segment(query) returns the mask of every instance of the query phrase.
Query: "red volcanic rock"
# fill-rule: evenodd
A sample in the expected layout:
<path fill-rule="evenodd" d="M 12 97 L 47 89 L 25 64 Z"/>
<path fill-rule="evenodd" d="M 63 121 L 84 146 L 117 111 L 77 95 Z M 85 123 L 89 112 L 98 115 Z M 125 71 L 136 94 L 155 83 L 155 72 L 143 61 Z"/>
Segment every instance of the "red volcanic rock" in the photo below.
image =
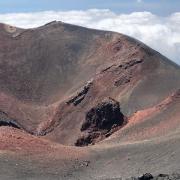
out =
<path fill-rule="evenodd" d="M 110 142 L 114 141 L 119 140 L 123 142 L 131 142 L 137 140 L 141 141 L 143 140 L 150 139 L 154 137 L 157 137 L 164 136 L 172 132 L 177 131 L 175 130 L 179 128 L 179 121 L 180 113 L 179 109 L 180 103 L 180 90 L 177 90 L 177 91 L 171 94 L 171 95 L 155 106 L 142 110 L 138 111 L 128 118 L 128 123 L 122 130 L 118 131 L 110 137 L 109 138 Z"/>

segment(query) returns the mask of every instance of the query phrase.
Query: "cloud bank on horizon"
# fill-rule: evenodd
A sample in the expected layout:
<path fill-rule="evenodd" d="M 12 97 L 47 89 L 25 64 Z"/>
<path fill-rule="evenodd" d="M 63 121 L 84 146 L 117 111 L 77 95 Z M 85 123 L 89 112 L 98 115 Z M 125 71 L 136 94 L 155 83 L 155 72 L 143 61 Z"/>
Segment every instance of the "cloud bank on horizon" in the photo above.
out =
<path fill-rule="evenodd" d="M 89 9 L 91 10 L 76 11 L 50 11 L 27 13 L 20 13 L 0 14 L 0 22 L 10 24 L 18 27 L 27 28 L 37 27 L 45 24 L 49 22 L 54 20 L 61 21 L 73 24 L 91 28 L 114 31 L 129 35 L 136 38 L 140 40 L 161 53 L 180 65 L 180 56 L 179 58 L 180 50 L 180 12 L 174 13 L 166 17 L 161 17 L 153 14 L 149 12 L 136 12 L 128 14 L 119 14 L 115 13 L 110 10 L 106 9 Z"/>

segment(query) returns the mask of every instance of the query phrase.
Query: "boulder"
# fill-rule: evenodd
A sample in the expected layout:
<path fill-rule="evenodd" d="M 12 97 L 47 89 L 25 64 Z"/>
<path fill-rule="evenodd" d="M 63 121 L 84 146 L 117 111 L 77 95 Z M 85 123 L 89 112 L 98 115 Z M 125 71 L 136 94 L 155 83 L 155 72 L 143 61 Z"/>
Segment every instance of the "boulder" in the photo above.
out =
<path fill-rule="evenodd" d="M 120 106 L 119 102 L 116 101 L 112 99 L 108 99 L 100 103 L 96 106 L 90 109 L 86 114 L 85 121 L 82 126 L 81 131 L 84 131 L 89 129 L 93 131 L 104 130 L 108 130 L 109 132 L 112 128 L 113 127 L 118 126 L 123 124 L 124 120 L 124 115 L 121 113 Z"/>

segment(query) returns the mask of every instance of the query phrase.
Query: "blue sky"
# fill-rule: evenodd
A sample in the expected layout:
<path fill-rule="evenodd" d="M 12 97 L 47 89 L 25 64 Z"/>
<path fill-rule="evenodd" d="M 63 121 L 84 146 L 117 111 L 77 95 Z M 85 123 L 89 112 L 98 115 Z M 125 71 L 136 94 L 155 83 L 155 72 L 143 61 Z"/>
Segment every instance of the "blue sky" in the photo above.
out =
<path fill-rule="evenodd" d="M 139 0 L 140 2 L 137 0 L 0 0 L 0 13 L 21 12 L 34 12 L 38 11 L 57 10 L 61 10 L 65 11 L 70 10 L 85 10 L 94 8 L 101 9 L 109 9 L 117 13 L 129 13 L 137 11 L 149 11 L 155 14 L 162 16 L 166 16 L 173 13 L 173 12 L 177 12 L 180 11 L 180 0 Z"/>

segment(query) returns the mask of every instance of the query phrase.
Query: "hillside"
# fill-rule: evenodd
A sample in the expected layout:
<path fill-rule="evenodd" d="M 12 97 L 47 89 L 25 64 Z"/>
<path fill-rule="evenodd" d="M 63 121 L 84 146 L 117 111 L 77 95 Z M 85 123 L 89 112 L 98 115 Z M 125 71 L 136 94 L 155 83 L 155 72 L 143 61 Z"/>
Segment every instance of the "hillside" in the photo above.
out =
<path fill-rule="evenodd" d="M 0 23 L 0 127 L 0 158 L 4 161 L 8 156 L 8 161 L 1 164 L 3 174 L 8 174 L 11 179 L 15 173 L 18 180 L 21 178 L 20 168 L 26 176 L 34 178 L 57 178 L 61 176 L 65 179 L 87 179 L 136 176 L 148 172 L 166 173 L 166 171 L 171 174 L 173 170 L 178 171 L 179 150 L 178 145 L 180 123 L 180 67 L 159 53 L 137 40 L 128 36 L 119 33 L 89 29 L 61 22 L 51 22 L 41 27 L 30 29 L 23 29 Z M 18 171 L 11 165 L 16 162 L 21 164 Z M 167 164 L 162 159 L 171 160 L 171 164 Z M 33 169 L 34 163 L 38 166 Z M 74 146 L 86 146 L 82 148 Z M 57 162 L 51 164 L 52 160 Z M 29 169 L 32 173 L 28 174 Z"/>

